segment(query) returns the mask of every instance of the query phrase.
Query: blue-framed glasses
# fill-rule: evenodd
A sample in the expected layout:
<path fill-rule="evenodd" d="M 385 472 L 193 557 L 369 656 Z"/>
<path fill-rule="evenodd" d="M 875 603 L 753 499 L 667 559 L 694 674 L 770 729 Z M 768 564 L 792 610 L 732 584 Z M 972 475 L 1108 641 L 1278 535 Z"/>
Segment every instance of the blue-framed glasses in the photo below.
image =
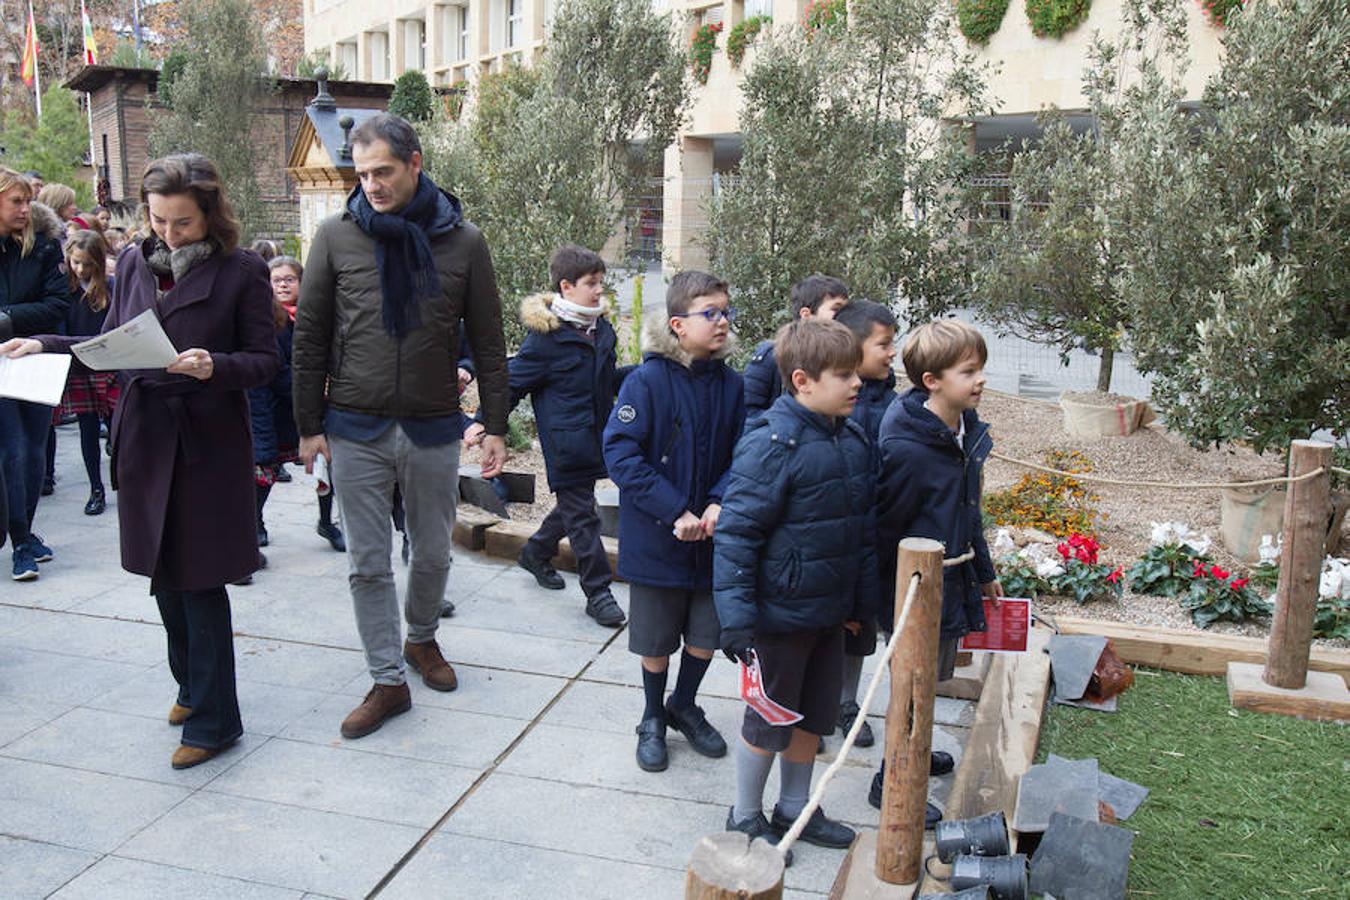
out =
<path fill-rule="evenodd" d="M 690 317 L 700 317 L 711 323 L 715 324 L 721 320 L 725 320 L 729 322 L 734 322 L 736 317 L 737 312 L 735 308 L 720 309 L 715 307 L 699 311 L 679 314 L 675 314 L 675 317 L 687 318 Z"/>

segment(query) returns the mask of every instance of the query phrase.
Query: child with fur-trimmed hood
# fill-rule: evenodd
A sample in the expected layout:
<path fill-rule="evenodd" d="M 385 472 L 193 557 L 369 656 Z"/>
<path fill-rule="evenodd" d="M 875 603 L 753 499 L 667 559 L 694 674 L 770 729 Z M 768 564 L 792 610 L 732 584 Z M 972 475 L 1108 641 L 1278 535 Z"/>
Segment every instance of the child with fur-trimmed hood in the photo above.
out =
<path fill-rule="evenodd" d="M 563 535 L 567 536 L 576 559 L 581 588 L 587 599 L 586 613 L 605 627 L 620 627 L 626 618 L 610 592 L 612 574 L 602 542 L 594 495 L 595 482 L 607 476 L 600 440 L 624 371 L 616 368 L 616 334 L 605 316 L 604 287 L 605 263 L 596 253 L 570 244 L 555 251 L 550 262 L 550 277 L 556 292 L 531 295 L 521 302 L 521 319 L 529 334 L 509 364 L 511 409 L 526 395 L 531 396 L 550 489 L 556 494 L 556 505 L 521 551 L 518 561 L 543 587 L 560 590 L 566 585 L 551 563 Z"/>

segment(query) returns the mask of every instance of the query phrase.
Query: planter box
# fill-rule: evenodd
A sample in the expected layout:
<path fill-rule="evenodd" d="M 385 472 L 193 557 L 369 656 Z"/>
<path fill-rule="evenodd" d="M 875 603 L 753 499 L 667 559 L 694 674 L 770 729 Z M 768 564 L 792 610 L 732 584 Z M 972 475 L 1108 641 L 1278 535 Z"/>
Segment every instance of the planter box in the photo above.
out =
<path fill-rule="evenodd" d="M 1062 395 L 1059 402 L 1064 413 L 1064 430 L 1068 435 L 1093 437 L 1127 436 L 1157 418 L 1148 403 L 1140 399 L 1106 405 L 1089 403 Z"/>

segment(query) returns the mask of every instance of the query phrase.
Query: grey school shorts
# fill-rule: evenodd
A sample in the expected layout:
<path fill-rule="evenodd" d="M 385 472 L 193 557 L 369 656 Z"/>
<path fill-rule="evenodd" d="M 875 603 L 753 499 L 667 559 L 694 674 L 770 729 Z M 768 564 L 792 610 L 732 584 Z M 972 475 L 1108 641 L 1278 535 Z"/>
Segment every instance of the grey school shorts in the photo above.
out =
<path fill-rule="evenodd" d="M 715 650 L 720 647 L 720 628 L 711 592 L 653 586 L 630 583 L 629 590 L 628 630 L 630 651 L 641 656 L 662 657 L 671 655 L 680 648 L 682 638 L 684 645 L 706 650 Z"/>
<path fill-rule="evenodd" d="M 843 630 L 839 625 L 780 634 L 757 634 L 754 638 L 755 651 L 760 663 L 764 689 L 769 698 L 804 716 L 795 726 L 772 726 L 748 705 L 745 709 L 741 734 L 746 742 L 760 749 L 777 752 L 787 749 L 794 728 L 818 735 L 831 734 L 835 730 L 840 702 L 844 656 Z"/>

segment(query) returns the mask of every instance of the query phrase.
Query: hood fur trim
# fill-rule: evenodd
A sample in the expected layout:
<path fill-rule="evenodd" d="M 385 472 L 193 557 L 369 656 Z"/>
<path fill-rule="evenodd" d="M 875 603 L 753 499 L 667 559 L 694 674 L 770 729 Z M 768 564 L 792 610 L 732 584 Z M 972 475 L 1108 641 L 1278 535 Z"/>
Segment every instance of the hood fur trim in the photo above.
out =
<path fill-rule="evenodd" d="M 553 294 L 545 292 L 540 292 L 526 297 L 520 303 L 520 316 L 523 326 L 531 331 L 545 334 L 558 330 L 562 322 L 552 310 Z"/>
<path fill-rule="evenodd" d="M 669 317 L 665 315 L 665 308 L 659 307 L 654 310 L 644 310 L 644 320 L 642 340 L 643 352 L 662 356 L 686 368 L 690 367 L 693 360 L 689 354 L 680 344 L 668 325 Z M 716 360 L 725 360 L 735 352 L 737 344 L 736 335 L 732 331 L 720 350 L 714 353 L 712 358 Z"/>
<path fill-rule="evenodd" d="M 33 201 L 30 206 L 30 218 L 33 224 L 35 233 L 44 235 L 64 246 L 66 238 L 66 227 L 54 210 L 44 204 Z"/>

